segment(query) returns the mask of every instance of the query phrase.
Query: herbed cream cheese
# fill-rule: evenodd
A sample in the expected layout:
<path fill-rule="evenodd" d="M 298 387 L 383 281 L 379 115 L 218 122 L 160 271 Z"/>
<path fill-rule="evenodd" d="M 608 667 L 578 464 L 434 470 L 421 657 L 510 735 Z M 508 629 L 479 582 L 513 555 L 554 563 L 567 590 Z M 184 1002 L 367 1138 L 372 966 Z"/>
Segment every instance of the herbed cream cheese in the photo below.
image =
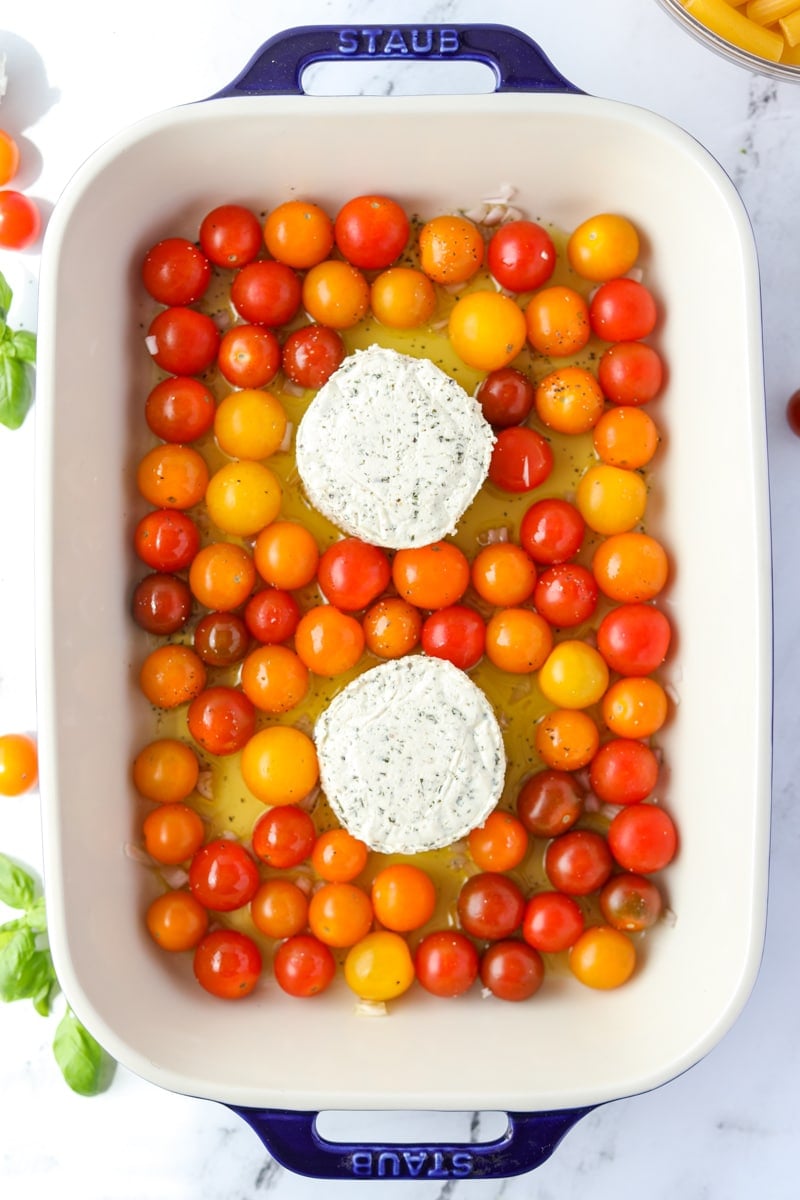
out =
<path fill-rule="evenodd" d="M 342 531 L 390 550 L 427 545 L 455 532 L 457 524 L 486 478 L 495 438 L 477 400 L 427 358 L 419 359 L 375 345 L 347 357 L 316 395 L 299 424 L 296 442 L 297 465 L 309 501 Z"/>
<path fill-rule="evenodd" d="M 506 760 L 501 730 L 488 699 L 466 674 L 447 661 L 417 654 L 378 665 L 354 680 L 338 694 L 317 720 L 314 732 L 322 787 L 340 824 L 374 850 L 387 853 L 413 854 L 447 846 L 482 824 L 499 800 L 504 784 Z"/>

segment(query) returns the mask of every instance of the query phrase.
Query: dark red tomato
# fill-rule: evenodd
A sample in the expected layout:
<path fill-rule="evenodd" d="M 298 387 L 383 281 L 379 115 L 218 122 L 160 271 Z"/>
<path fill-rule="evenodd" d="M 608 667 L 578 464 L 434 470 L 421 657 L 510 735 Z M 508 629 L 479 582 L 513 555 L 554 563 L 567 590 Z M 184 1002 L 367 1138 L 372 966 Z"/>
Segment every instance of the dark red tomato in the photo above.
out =
<path fill-rule="evenodd" d="M 516 1002 L 528 999 L 538 991 L 544 979 L 544 966 L 542 958 L 536 949 L 524 942 L 510 939 L 496 942 L 485 950 L 480 960 L 480 976 L 482 984 L 501 1000 Z"/>
<path fill-rule="evenodd" d="M 200 375 L 210 367 L 216 359 L 221 337 L 217 328 L 210 316 L 187 307 L 176 306 L 165 309 L 155 316 L 148 329 L 148 337 L 153 339 L 151 352 L 156 363 L 161 369 L 173 375 L 186 376 Z"/>
<path fill-rule="evenodd" d="M 455 997 L 467 991 L 474 983 L 479 971 L 479 955 L 473 943 L 465 934 L 452 930 L 442 930 L 430 933 L 421 940 L 414 956 L 414 964 L 417 980 L 424 989 L 439 997 Z"/>
<path fill-rule="evenodd" d="M 217 207 L 205 216 L 200 226 L 199 237 L 201 247 L 211 262 L 219 266 L 230 268 L 241 267 L 255 258 L 262 246 L 262 228 L 257 216 L 241 205 L 229 204 Z"/>
<path fill-rule="evenodd" d="M 327 600 L 341 610 L 350 612 L 363 610 L 383 593 L 391 578 L 391 566 L 385 550 L 350 536 L 335 543 L 325 550 L 320 558 L 317 571 L 318 583 Z"/>
<path fill-rule="evenodd" d="M 286 324 L 294 318 L 300 306 L 302 291 L 302 285 L 299 274 L 286 264 L 270 260 L 259 260 L 248 264 L 237 272 L 231 286 L 231 299 L 238 314 L 246 322 L 276 327 Z"/>
<path fill-rule="evenodd" d="M 218 929 L 204 935 L 195 949 L 193 964 L 195 976 L 202 987 L 214 996 L 231 1000 L 244 998 L 254 990 L 262 971 L 262 957 L 256 943 L 246 934 L 231 929 Z"/>
<path fill-rule="evenodd" d="M 155 570 L 165 572 L 179 571 L 189 566 L 197 553 L 200 545 L 200 535 L 196 523 L 184 511 L 169 509 L 157 509 L 146 514 L 139 521 L 134 531 L 134 549 L 143 562 Z"/>
<path fill-rule="evenodd" d="M 36 241 L 41 230 L 41 215 L 35 202 L 28 196 L 16 190 L 4 188 L 0 192 L 0 248 L 11 249 L 23 249 Z"/>
<path fill-rule="evenodd" d="M 660 917 L 663 907 L 662 896 L 656 884 L 643 876 L 626 871 L 611 877 L 601 890 L 599 900 L 601 911 L 607 922 L 615 928 L 629 932 L 639 932 L 652 926 Z"/>
<path fill-rule="evenodd" d="M 591 830 L 573 829 L 550 842 L 545 853 L 545 870 L 552 887 L 569 895 L 587 895 L 601 888 L 609 877 L 613 868 L 613 859 L 606 839 L 600 834 Z"/>
<path fill-rule="evenodd" d="M 334 227 L 335 242 L 344 258 L 353 265 L 362 269 L 381 269 L 390 266 L 402 253 L 408 241 L 410 229 L 409 219 L 403 209 L 395 200 L 379 195 L 363 195 L 350 200 L 344 205 L 335 218 Z"/>
<path fill-rule="evenodd" d="M 525 374 L 513 367 L 508 366 L 490 371 L 483 380 L 476 391 L 476 398 L 481 406 L 485 418 L 494 428 L 505 428 L 518 425 L 525 421 L 533 407 L 535 396 L 534 386 Z"/>
<path fill-rule="evenodd" d="M 663 809 L 653 804 L 642 804 L 621 810 L 612 820 L 608 834 L 608 843 L 615 860 L 625 870 L 646 874 L 663 869 L 671 862 L 677 850 L 677 830 L 669 814 Z"/>
<path fill-rule="evenodd" d="M 154 299 L 165 306 L 188 305 L 200 299 L 206 291 L 211 278 L 211 266 L 208 259 L 201 249 L 186 239 L 179 237 L 170 237 L 159 242 L 148 251 L 143 261 L 141 273 L 144 287 Z"/>
<path fill-rule="evenodd" d="M 192 595 L 187 583 L 177 575 L 154 573 L 142 579 L 134 590 L 132 607 L 133 617 L 138 625 L 150 633 L 165 636 L 176 632 L 186 624 L 192 611 Z"/>
<path fill-rule="evenodd" d="M 561 563 L 550 567 L 539 575 L 533 594 L 534 606 L 540 614 L 555 627 L 564 628 L 576 626 L 589 619 L 594 612 L 597 605 L 599 590 L 593 574 L 588 568 L 576 563 Z"/>
<path fill-rule="evenodd" d="M 152 432 L 165 442 L 185 444 L 200 438 L 212 428 L 215 414 L 215 400 L 212 392 L 196 378 L 178 376 L 164 380 L 157 384 L 150 393 L 145 403 L 145 419 Z"/>
<path fill-rule="evenodd" d="M 529 220 L 515 220 L 501 225 L 491 237 L 487 249 L 487 264 L 492 275 L 503 288 L 518 293 L 533 290 L 542 286 L 552 276 L 556 262 L 556 251 L 551 237 L 541 225 Z"/>
<path fill-rule="evenodd" d="M 267 644 L 276 644 L 287 641 L 293 636 L 299 622 L 301 613 L 298 603 L 289 591 L 273 587 L 267 587 L 255 593 L 248 601 L 244 610 L 244 620 L 250 634 L 260 642 Z"/>
<path fill-rule="evenodd" d="M 336 972 L 335 958 L 330 948 L 311 934 L 295 934 L 279 944 L 273 960 L 273 968 L 276 981 L 282 990 L 295 997 L 309 997 L 323 992 L 334 979 Z"/>
<path fill-rule="evenodd" d="M 258 818 L 253 829 L 252 840 L 253 851 L 258 858 L 271 867 L 281 869 L 297 866 L 311 855 L 317 836 L 314 821 L 308 812 L 292 804 L 270 808 Z"/>
<path fill-rule="evenodd" d="M 272 330 L 263 326 L 248 324 L 232 326 L 222 337 L 217 357 L 218 367 L 227 381 L 237 388 L 259 388 L 268 385 L 275 377 L 281 365 L 281 349 L 276 335 Z"/>
<path fill-rule="evenodd" d="M 497 872 L 483 872 L 472 876 L 462 885 L 457 902 L 457 910 L 460 923 L 466 933 L 478 938 L 495 940 L 508 937 L 520 926 L 525 908 L 525 900 L 521 889 L 508 875 Z"/>
<path fill-rule="evenodd" d="M 318 389 L 326 382 L 342 362 L 345 356 L 344 342 L 338 332 L 325 326 L 312 324 L 289 333 L 284 343 L 282 353 L 282 364 L 284 372 L 291 381 L 303 388 Z"/>
<path fill-rule="evenodd" d="M 656 670 L 665 660 L 671 640 L 671 628 L 669 620 L 662 611 L 649 604 L 634 603 L 621 605 L 611 610 L 602 620 L 597 630 L 597 647 L 609 667 L 623 676 L 645 676 Z"/>
<path fill-rule="evenodd" d="M 657 783 L 659 767 L 657 758 L 652 749 L 643 742 L 634 739 L 616 738 L 603 744 L 593 758 L 589 768 L 591 789 L 602 802 L 618 805 L 637 804 L 651 794 Z"/>
<path fill-rule="evenodd" d="M 794 434 L 800 437 L 800 390 L 796 390 L 789 398 L 786 405 L 786 417 L 789 427 Z"/>
<path fill-rule="evenodd" d="M 217 912 L 232 911 L 249 903 L 258 887 L 260 880 L 258 866 L 252 857 L 239 842 L 228 838 L 216 838 L 202 845 L 192 858 L 189 869 L 189 886 L 192 893 L 205 908 Z"/>
<path fill-rule="evenodd" d="M 429 656 L 447 660 L 463 670 L 469 670 L 477 664 L 484 654 L 486 638 L 486 627 L 482 616 L 470 606 L 456 604 L 437 610 L 424 621 L 421 632 L 421 643 L 423 651 Z"/>
<path fill-rule="evenodd" d="M 658 314 L 654 298 L 646 287 L 633 279 L 622 277 L 603 283 L 595 292 L 589 304 L 589 318 L 592 331 L 603 340 L 614 342 L 636 341 L 649 335 L 655 327 Z"/>
<path fill-rule="evenodd" d="M 228 755 L 239 752 L 255 732 L 256 714 L 254 705 L 240 689 L 223 685 L 205 688 L 189 705 L 187 719 L 189 732 L 196 742 L 209 753 L 220 756 Z"/>
<path fill-rule="evenodd" d="M 536 773 L 523 784 L 517 799 L 517 814 L 528 831 L 536 837 L 549 838 L 564 833 L 574 825 L 583 812 L 585 794 L 572 774 L 564 771 L 548 769 Z"/>
<path fill-rule="evenodd" d="M 556 953 L 568 949 L 579 937 L 584 930 L 585 920 L 581 909 L 572 897 L 561 892 L 543 891 L 535 894 L 527 901 L 522 926 L 522 936 L 528 944 L 543 953 Z"/>
<path fill-rule="evenodd" d="M 501 430 L 498 435 L 492 454 L 488 473 L 491 481 L 505 491 L 520 493 L 535 489 L 547 479 L 553 469 L 553 453 L 547 440 L 539 433 L 527 427 L 520 426 Z"/>
<path fill-rule="evenodd" d="M 229 667 L 242 660 L 247 652 L 250 643 L 249 632 L 243 619 L 234 612 L 208 612 L 197 624 L 194 633 L 194 649 L 203 662 L 210 666 L 219 667 Z"/>
<path fill-rule="evenodd" d="M 534 563 L 553 564 L 565 562 L 576 555 L 581 547 L 585 530 L 584 519 L 574 505 L 560 498 L 547 498 L 536 502 L 529 507 L 523 516 L 520 527 L 520 543 Z"/>
<path fill-rule="evenodd" d="M 603 393 L 610 402 L 620 405 L 642 405 L 654 399 L 661 389 L 664 374 L 662 360 L 656 351 L 648 345 L 634 341 L 620 341 L 608 348 L 601 357 L 598 364 L 598 380 Z"/>

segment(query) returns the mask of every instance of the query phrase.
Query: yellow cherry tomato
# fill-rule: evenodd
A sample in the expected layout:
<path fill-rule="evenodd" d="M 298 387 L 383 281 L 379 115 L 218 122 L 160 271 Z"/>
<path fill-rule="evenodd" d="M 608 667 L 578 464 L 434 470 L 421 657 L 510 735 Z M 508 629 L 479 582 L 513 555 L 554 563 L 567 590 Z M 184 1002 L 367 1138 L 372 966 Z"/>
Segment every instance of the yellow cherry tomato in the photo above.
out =
<path fill-rule="evenodd" d="M 599 701 L 607 688 L 609 679 L 608 667 L 599 652 L 587 643 L 576 639 L 568 639 L 555 645 L 540 670 L 538 677 L 539 686 L 548 700 L 558 707 L 568 709 L 583 709 Z"/>
<path fill-rule="evenodd" d="M 631 977 L 636 965 L 636 951 L 633 943 L 627 935 L 609 926 L 594 926 L 584 931 L 569 951 L 569 967 L 577 979 L 586 986 L 602 990 L 612 989 L 621 986 Z"/>
<path fill-rule="evenodd" d="M 626 218 L 620 215 L 603 213 L 594 216 L 585 221 L 574 230 L 567 243 L 567 256 L 572 269 L 584 278 L 597 282 L 602 282 L 625 274 L 635 265 L 639 252 L 639 238 L 635 226 Z"/>
<path fill-rule="evenodd" d="M 346 982 L 359 998 L 371 1001 L 387 1001 L 395 998 L 407 991 L 414 979 L 414 969 L 412 957 L 405 939 L 398 933 L 384 930 L 370 933 L 349 949 L 345 960 L 344 971 Z"/>
<path fill-rule="evenodd" d="M 524 315 L 515 301 L 501 293 L 493 291 L 476 291 L 463 296 L 455 305 L 450 316 L 448 330 L 451 343 L 459 357 L 469 365 L 483 371 L 491 371 L 508 365 L 520 352 L 526 342 L 526 324 Z"/>
<path fill-rule="evenodd" d="M 316 750 L 313 741 L 300 730 L 290 726 L 277 725 L 258 730 L 244 746 L 241 757 L 241 771 L 245 784 L 262 803 L 274 806 L 296 803 L 308 795 L 317 784 L 319 772 Z"/>
<path fill-rule="evenodd" d="M 274 473 L 261 463 L 249 461 L 236 461 L 224 465 L 213 474 L 206 489 L 206 504 L 211 521 L 223 532 L 240 537 L 248 537 L 257 533 L 275 519 L 279 512 L 282 496 L 280 483 Z"/>
<path fill-rule="evenodd" d="M 280 402 L 271 392 L 247 388 L 229 393 L 218 405 L 214 419 L 214 431 L 218 444 L 224 452 L 234 458 L 257 460 L 267 458 L 277 450 L 283 440 L 287 423 L 286 414 Z"/>
<path fill-rule="evenodd" d="M 632 529 L 643 517 L 647 501 L 647 487 L 643 477 L 633 471 L 605 464 L 589 467 L 580 480 L 576 491 L 575 504 L 588 526 L 596 532 L 607 535 L 624 533 Z"/>

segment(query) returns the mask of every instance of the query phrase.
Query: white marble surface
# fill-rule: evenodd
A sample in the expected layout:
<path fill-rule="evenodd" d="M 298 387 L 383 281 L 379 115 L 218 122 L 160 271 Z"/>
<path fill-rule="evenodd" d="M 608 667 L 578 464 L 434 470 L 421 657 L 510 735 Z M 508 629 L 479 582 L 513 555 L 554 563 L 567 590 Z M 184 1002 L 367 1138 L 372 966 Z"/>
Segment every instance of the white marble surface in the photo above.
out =
<path fill-rule="evenodd" d="M 751 998 L 734 1029 L 691 1071 L 652 1093 L 606 1105 L 578 1123 L 549 1162 L 525 1178 L 491 1182 L 321 1184 L 290 1175 L 270 1160 L 251 1131 L 223 1107 L 166 1093 L 119 1069 L 109 1092 L 90 1100 L 77 1098 L 63 1085 L 51 1057 L 52 1022 L 41 1020 L 26 1003 L 0 1010 L 0 1194 L 30 1199 L 72 1193 L 86 1200 L 249 1200 L 269 1194 L 283 1197 L 336 1196 L 357 1185 L 364 1198 L 397 1189 L 405 1197 L 532 1196 L 540 1200 L 626 1200 L 633 1197 L 739 1200 L 758 1194 L 777 1200 L 797 1197 L 796 1153 L 800 1141 L 797 917 L 800 822 L 797 674 L 800 667 L 800 567 L 796 516 L 800 502 L 800 442 L 787 430 L 785 400 L 800 383 L 797 295 L 800 272 L 800 87 L 751 74 L 712 55 L 676 28 L 653 0 L 514 0 L 387 3 L 383 0 L 295 0 L 291 5 L 245 0 L 226 5 L 205 0 L 138 0 L 138 4 L 30 0 L 5 7 L 0 17 L 0 49 L 8 54 L 9 93 L 0 110 L 0 125 L 19 133 L 26 162 L 18 183 L 38 199 L 46 216 L 73 170 L 106 138 L 141 115 L 209 94 L 232 79 L 263 40 L 288 24 L 486 21 L 515 25 L 538 39 L 561 72 L 586 91 L 650 108 L 687 129 L 719 159 L 739 188 L 754 224 L 762 273 L 766 381 L 774 535 L 775 633 L 774 813 L 769 920 L 763 967 Z M 33 419 L 17 434 L 0 431 L 0 730 L 35 730 L 32 520 Z M 34 794 L 0 804 L 0 850 L 36 865 L 40 863 L 38 803 Z M 35 324 L 38 247 L 21 255 L 0 251 L 0 266 L 17 292 L 16 324 Z M 387 74 L 338 66 L 333 88 L 385 91 Z M 353 1136 L 387 1133 L 386 1122 L 363 1114 L 349 1123 Z M 408 86 L 392 71 L 393 87 Z"/>

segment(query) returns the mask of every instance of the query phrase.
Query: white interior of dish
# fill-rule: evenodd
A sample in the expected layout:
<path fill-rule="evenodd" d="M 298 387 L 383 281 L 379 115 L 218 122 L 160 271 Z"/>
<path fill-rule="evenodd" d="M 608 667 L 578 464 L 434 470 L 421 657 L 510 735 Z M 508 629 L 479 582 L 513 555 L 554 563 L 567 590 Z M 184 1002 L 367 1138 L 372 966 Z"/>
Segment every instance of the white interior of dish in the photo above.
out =
<path fill-rule="evenodd" d="M 645 1090 L 688 1068 L 724 1035 L 748 997 L 759 964 L 766 902 L 770 761 L 770 571 L 757 266 L 748 220 L 729 180 L 705 151 L 677 128 L 639 109 L 579 96 L 492 95 L 436 99 L 235 99 L 188 106 L 142 122 L 98 151 L 69 185 L 49 224 L 42 271 L 38 401 L 38 690 L 47 894 L 55 964 L 71 1005 L 109 1051 L 130 1069 L 166 1088 L 233 1103 L 294 1108 L 548 1109 L 585 1105 Z M 135 682 L 141 652 L 127 611 L 131 584 L 141 574 L 129 547 L 138 511 L 132 472 L 141 444 L 142 332 L 133 321 L 140 255 L 168 229 L 231 199 L 262 209 L 290 195 L 310 196 L 333 209 L 349 196 L 378 189 L 425 213 L 469 205 L 512 182 L 527 213 L 569 228 L 597 211 L 622 211 L 643 231 L 646 275 L 667 315 L 657 339 L 669 367 L 669 383 L 654 412 L 667 441 L 648 521 L 669 547 L 675 570 L 666 596 L 678 633 L 669 671 L 681 704 L 663 741 L 671 768 L 665 801 L 680 825 L 681 851 L 668 873 L 668 899 L 676 918 L 647 939 L 643 967 L 624 989 L 603 995 L 566 978 L 551 983 L 529 1004 L 486 1001 L 478 990 L 453 1002 L 411 993 L 382 1020 L 359 1017 L 346 987 L 311 1002 L 289 999 L 270 983 L 238 1005 L 214 1000 L 178 965 L 151 945 L 141 922 L 147 874 L 123 852 L 135 832 L 128 765 L 147 732 L 149 716 Z"/>

